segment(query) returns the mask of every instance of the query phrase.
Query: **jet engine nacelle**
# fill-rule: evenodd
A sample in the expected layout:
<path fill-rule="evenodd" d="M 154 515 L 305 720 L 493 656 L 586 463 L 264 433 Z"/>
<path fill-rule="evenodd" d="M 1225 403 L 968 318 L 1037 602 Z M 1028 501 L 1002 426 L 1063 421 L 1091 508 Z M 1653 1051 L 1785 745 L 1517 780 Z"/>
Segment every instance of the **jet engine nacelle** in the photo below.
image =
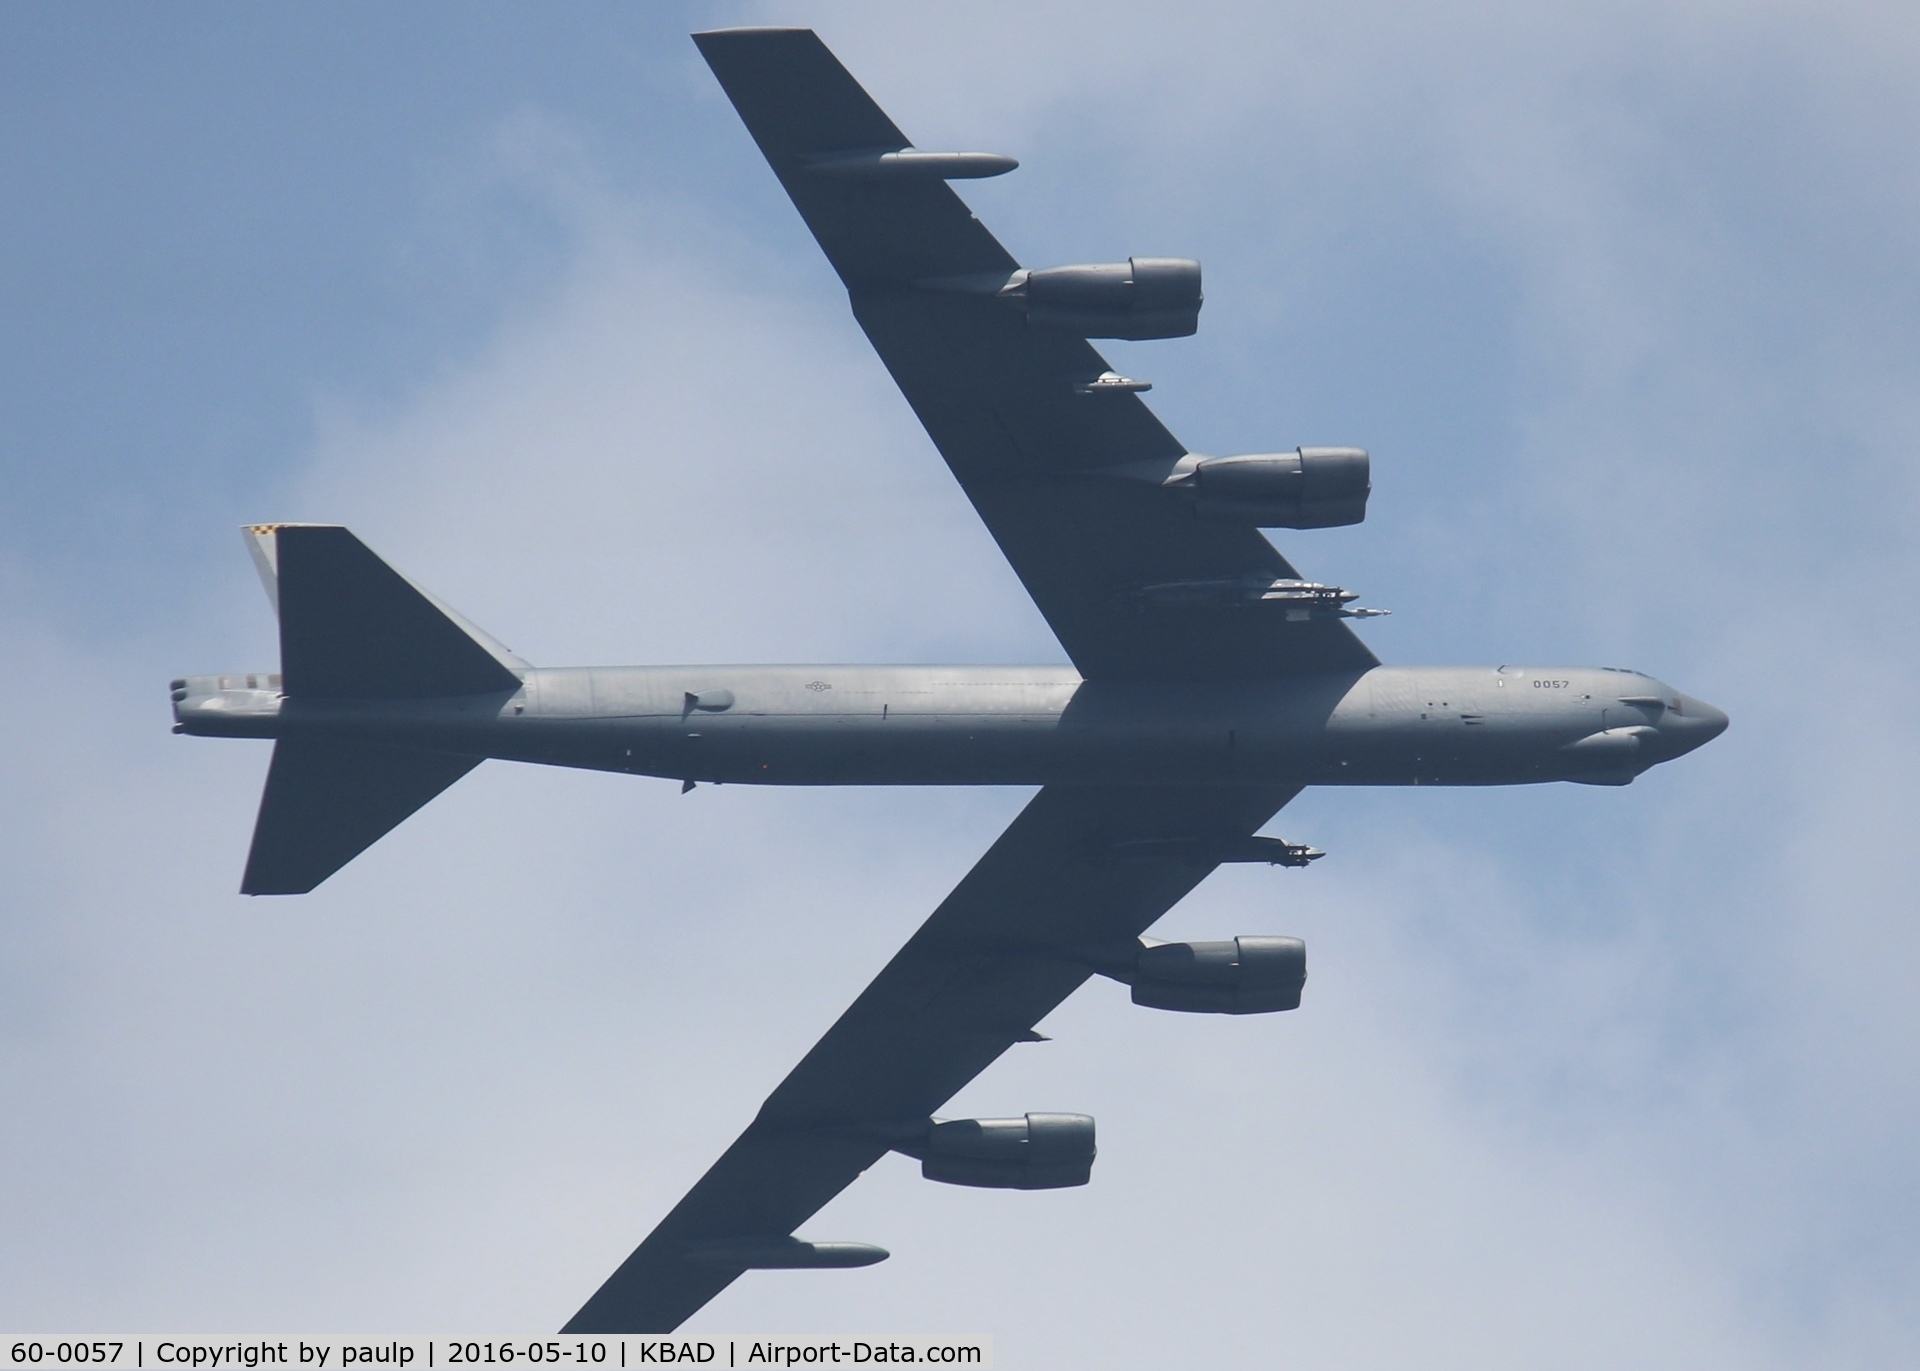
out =
<path fill-rule="evenodd" d="M 1305 945 L 1301 939 L 1250 935 L 1226 941 L 1157 943 L 1142 946 L 1130 969 L 1106 973 L 1131 984 L 1133 1003 L 1147 1007 L 1182 1012 L 1248 1014 L 1292 1010 L 1299 1006 L 1306 977 Z"/>
<path fill-rule="evenodd" d="M 1198 458 L 1178 482 L 1192 491 L 1200 514 L 1234 519 L 1261 527 L 1305 529 L 1353 525 L 1364 521 L 1370 488 L 1370 457 L 1363 448 L 1302 448 L 1290 453 Z"/>
<path fill-rule="evenodd" d="M 1029 1190 L 1072 1187 L 1087 1184 L 1096 1152 L 1094 1118 L 1080 1114 L 1030 1113 L 1018 1118 L 931 1120 L 923 1138 L 910 1145 L 898 1145 L 898 1150 L 921 1159 L 924 1178 L 964 1186 Z"/>
<path fill-rule="evenodd" d="M 1188 259 L 1132 257 L 1126 263 L 1070 266 L 1028 271 L 1001 292 L 1001 296 L 1026 312 L 1028 326 L 1074 333 L 1082 337 L 1139 340 L 1190 336 L 1197 331 L 1198 314 L 1203 302 L 1200 262 Z"/>

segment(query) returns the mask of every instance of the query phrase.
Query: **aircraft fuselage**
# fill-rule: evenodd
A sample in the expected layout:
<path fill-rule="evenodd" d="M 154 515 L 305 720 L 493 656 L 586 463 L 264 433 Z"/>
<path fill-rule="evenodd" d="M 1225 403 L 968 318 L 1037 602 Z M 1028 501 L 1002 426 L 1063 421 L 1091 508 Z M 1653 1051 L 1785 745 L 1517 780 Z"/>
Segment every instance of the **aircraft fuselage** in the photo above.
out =
<path fill-rule="evenodd" d="M 190 677 L 174 690 L 178 731 L 199 735 L 259 737 L 327 736 L 468 755 L 715 783 L 803 785 L 1037 785 L 1063 783 L 1486 785 L 1556 781 L 1622 785 L 1649 767 L 1692 750 L 1724 730 L 1726 715 L 1644 674 L 1611 668 L 1377 667 L 1365 672 L 1259 681 L 1086 681 L 1066 667 L 898 666 L 670 666 L 530 669 L 517 692 L 452 698 L 282 699 L 277 676 Z"/>

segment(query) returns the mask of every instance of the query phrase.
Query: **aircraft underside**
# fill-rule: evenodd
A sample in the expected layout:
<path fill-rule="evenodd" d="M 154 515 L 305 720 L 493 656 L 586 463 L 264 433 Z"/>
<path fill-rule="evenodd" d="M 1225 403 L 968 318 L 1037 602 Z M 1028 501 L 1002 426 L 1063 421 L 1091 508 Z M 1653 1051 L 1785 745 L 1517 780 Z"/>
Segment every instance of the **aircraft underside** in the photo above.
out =
<path fill-rule="evenodd" d="M 946 183 L 1013 170 L 1011 157 L 916 149 L 810 30 L 752 29 L 695 35 L 702 54 L 847 291 L 851 312 L 1060 643 L 1071 667 L 732 666 L 535 668 L 408 582 L 341 526 L 262 523 L 245 534 L 279 618 L 281 669 L 269 675 L 184 677 L 171 683 L 177 732 L 275 741 L 241 890 L 262 896 L 308 893 L 487 757 L 731 785 L 1038 785 L 1020 815 L 759 1108 L 742 1133 L 565 1326 L 568 1332 L 671 1332 L 749 1269 L 865 1266 L 888 1256 L 874 1244 L 804 1241 L 794 1231 L 890 1150 L 917 1158 L 927 1179 L 982 1188 L 1043 1189 L 1088 1184 L 1096 1150 L 1092 1118 L 1053 1111 L 994 1119 L 941 1119 L 935 1113 L 1094 974 L 1129 984 L 1136 1005 L 1172 1012 L 1257 1016 L 1300 1006 L 1307 956 L 1299 939 L 1261 935 L 1172 943 L 1143 935 L 1223 861 L 1302 867 L 1321 853 L 1259 832 L 1307 785 L 1621 784 L 1716 737 L 1726 715 L 1642 673 L 1605 668 L 1385 667 L 1354 631 L 1356 593 L 1305 579 L 1265 533 L 1363 522 L 1373 470 L 1365 449 L 1322 445 L 1216 457 L 1189 452 L 1139 399 L 1149 383 L 1115 373 L 1088 340 L 1182 338 L 1197 331 L 1202 302 L 1199 262 L 1159 257 L 1034 269 L 1021 266 Z"/>
<path fill-rule="evenodd" d="M 175 712 L 183 731 L 209 735 L 346 739 L 462 755 L 726 784 L 865 785 L 1223 784 L 1500 785 L 1559 780 L 1616 785 L 1718 733 L 1718 712 L 1640 673 L 1588 668 L 1374 668 L 1364 673 L 1253 682 L 1087 682 L 1059 667 L 713 667 L 530 669 L 517 692 L 464 699 L 287 701 L 271 686 L 221 690 L 221 677 L 184 680 Z"/>

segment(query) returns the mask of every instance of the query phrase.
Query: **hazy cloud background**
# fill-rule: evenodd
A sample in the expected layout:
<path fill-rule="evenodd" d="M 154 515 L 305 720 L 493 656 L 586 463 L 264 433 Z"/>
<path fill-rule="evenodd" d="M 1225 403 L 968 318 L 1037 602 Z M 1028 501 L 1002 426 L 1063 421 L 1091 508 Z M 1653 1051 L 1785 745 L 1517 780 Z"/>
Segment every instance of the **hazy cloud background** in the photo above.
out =
<path fill-rule="evenodd" d="M 251 902 L 234 895 L 266 749 L 167 735 L 168 676 L 272 665 L 272 624 L 233 527 L 254 518 L 336 519 L 536 662 L 1057 660 L 1059 652 L 851 322 L 836 283 L 684 35 L 733 22 L 811 23 L 921 144 L 1013 152 L 1023 170 L 963 190 L 1018 257 L 1037 264 L 1185 252 L 1206 262 L 1210 298 L 1198 339 L 1111 347 L 1177 433 L 1202 452 L 1351 441 L 1376 453 L 1374 513 L 1360 529 L 1281 536 L 1302 567 L 1397 611 L 1366 634 L 1389 661 L 1595 662 L 1643 667 L 1731 711 L 1725 738 L 1627 789 L 1308 792 L 1275 829 L 1333 851 L 1312 873 L 1223 871 L 1160 926 L 1175 935 L 1298 932 L 1314 952 L 1305 1009 L 1251 1022 L 1147 1013 L 1096 983 L 955 1101 L 955 1113 L 1083 1108 L 1102 1124 L 1095 1185 L 1024 1196 L 929 1186 L 889 1159 L 805 1229 L 895 1250 L 870 1272 L 749 1275 L 692 1325 L 709 1331 L 991 1332 L 1005 1365 L 1901 1366 L 1920 1334 L 1914 699 L 1920 24 L 1894 5 L 1511 5 L 232 5 L 145 9 L 16 5 L 0 53 L 0 276 L 10 327 L 0 342 L 0 615 L 15 661 L 0 756 L 0 1325 L 49 1331 L 536 1332 L 557 1326 L 674 1201 L 1025 800 L 1018 792 L 725 790 L 490 764 L 308 898 Z"/>

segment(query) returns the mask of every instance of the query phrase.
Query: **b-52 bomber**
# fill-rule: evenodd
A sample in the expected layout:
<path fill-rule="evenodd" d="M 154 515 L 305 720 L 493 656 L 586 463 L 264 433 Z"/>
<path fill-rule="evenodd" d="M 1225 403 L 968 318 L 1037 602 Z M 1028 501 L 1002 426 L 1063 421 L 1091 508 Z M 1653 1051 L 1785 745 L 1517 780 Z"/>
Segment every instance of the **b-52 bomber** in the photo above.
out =
<path fill-rule="evenodd" d="M 857 320 L 1064 648 L 1072 666 L 533 667 L 395 573 L 342 526 L 263 523 L 245 532 L 279 614 L 280 672 L 182 678 L 171 683 L 176 732 L 276 740 L 241 889 L 256 895 L 306 893 L 487 757 L 727 785 L 1036 785 L 1040 790 L 966 877 L 768 1098 L 749 1127 L 565 1326 L 567 1332 L 669 1332 L 749 1269 L 865 1266 L 889 1255 L 877 1246 L 797 1238 L 794 1230 L 890 1150 L 918 1159 L 927 1179 L 983 1188 L 1042 1189 L 1087 1184 L 1096 1151 L 1093 1119 L 1059 1111 L 993 1119 L 937 1119 L 938 1110 L 1093 974 L 1129 984 L 1135 1004 L 1184 1013 L 1259 1014 L 1296 1008 L 1306 975 L 1304 944 L 1281 936 L 1158 942 L 1146 930 L 1222 862 L 1304 865 L 1320 853 L 1258 831 L 1307 785 L 1494 785 L 1564 781 L 1618 786 L 1722 732 L 1724 713 L 1642 673 L 1599 667 L 1385 667 L 1352 631 L 1353 594 L 1303 578 L 1261 531 L 1359 524 L 1371 489 L 1367 452 L 1338 446 L 1229 457 L 1188 453 L 1087 341 L 1193 335 L 1203 300 L 1197 261 L 1143 257 L 1116 264 L 1023 269 L 947 184 L 1012 170 L 1010 157 L 915 148 L 809 29 L 743 29 L 694 35 L 698 47 L 846 288 Z"/>

